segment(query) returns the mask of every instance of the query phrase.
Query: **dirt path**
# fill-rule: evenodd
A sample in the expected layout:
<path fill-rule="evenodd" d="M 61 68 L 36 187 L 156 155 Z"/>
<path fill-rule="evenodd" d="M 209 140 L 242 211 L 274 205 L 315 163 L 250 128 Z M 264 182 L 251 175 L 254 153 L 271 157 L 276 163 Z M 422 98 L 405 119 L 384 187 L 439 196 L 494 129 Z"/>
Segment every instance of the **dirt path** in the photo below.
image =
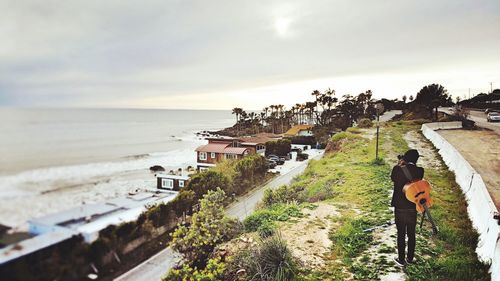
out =
<path fill-rule="evenodd" d="M 395 225 L 389 227 L 377 229 L 373 232 L 374 243 L 365 253 L 365 254 L 358 259 L 357 263 L 369 263 L 371 271 L 378 272 L 378 278 L 382 281 L 401 281 L 406 280 L 407 276 L 403 269 L 396 266 L 392 260 L 396 255 L 397 251 L 396 242 L 396 235 L 397 233 Z M 404 138 L 408 144 L 409 148 L 417 149 L 421 155 L 417 164 L 425 168 L 436 169 L 441 168 L 441 163 L 438 155 L 432 145 L 425 141 L 424 137 L 418 131 L 411 131 L 404 135 Z M 383 147 L 389 154 L 388 159 L 392 164 L 396 164 L 396 156 L 392 149 L 392 143 L 390 137 L 386 136 Z M 388 195 L 392 197 L 392 190 Z"/>
<path fill-rule="evenodd" d="M 499 147 L 500 136 L 494 132 L 483 130 L 478 131 L 462 130 L 439 130 L 438 133 L 442 136 L 459 151 L 462 155 L 482 177 L 497 208 L 500 210 L 500 145 Z"/>
<path fill-rule="evenodd" d="M 332 242 L 329 238 L 328 234 L 332 224 L 331 216 L 336 216 L 339 214 L 335 206 L 325 203 L 317 203 L 318 207 L 312 210 L 306 208 L 302 210 L 304 217 L 297 222 L 289 223 L 286 222 L 281 225 L 280 230 L 283 237 L 287 242 L 294 256 L 298 258 L 309 268 L 319 268 L 325 265 L 325 261 L 324 254 L 329 252 Z"/>
<path fill-rule="evenodd" d="M 426 141 L 423 135 L 416 131 L 410 131 L 403 137 L 407 142 L 410 149 L 417 149 L 420 155 L 417 165 L 422 167 L 425 169 L 431 168 L 432 169 L 439 169 L 442 167 L 440 159 L 433 145 Z"/>

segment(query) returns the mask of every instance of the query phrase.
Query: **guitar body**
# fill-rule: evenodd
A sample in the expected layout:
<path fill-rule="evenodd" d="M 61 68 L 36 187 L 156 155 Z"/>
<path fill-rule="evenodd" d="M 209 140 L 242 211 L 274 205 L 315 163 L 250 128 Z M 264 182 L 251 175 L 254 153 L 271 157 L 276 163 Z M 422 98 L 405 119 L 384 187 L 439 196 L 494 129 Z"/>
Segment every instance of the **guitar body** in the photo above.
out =
<path fill-rule="evenodd" d="M 421 180 L 414 181 L 407 184 L 403 187 L 403 191 L 407 199 L 412 202 L 416 204 L 416 209 L 419 213 L 423 213 L 425 210 L 424 205 L 425 203 L 429 209 L 432 205 L 432 200 L 430 196 L 431 186 L 427 180 L 423 179 Z"/>
<path fill-rule="evenodd" d="M 403 191 L 407 199 L 412 202 L 416 204 L 416 210 L 420 213 L 424 213 L 422 219 L 426 214 L 432 226 L 432 231 L 435 236 L 438 232 L 438 228 L 432 218 L 431 213 L 429 209 L 433 203 L 432 198 L 430 197 L 431 185 L 427 180 L 423 179 L 410 182 L 403 187 Z"/>

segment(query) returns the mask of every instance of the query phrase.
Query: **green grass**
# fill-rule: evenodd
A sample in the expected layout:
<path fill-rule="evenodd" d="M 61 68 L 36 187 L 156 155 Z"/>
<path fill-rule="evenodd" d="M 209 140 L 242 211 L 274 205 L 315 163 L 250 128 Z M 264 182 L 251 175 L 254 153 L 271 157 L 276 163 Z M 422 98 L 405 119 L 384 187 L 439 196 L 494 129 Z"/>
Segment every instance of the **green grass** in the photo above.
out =
<path fill-rule="evenodd" d="M 330 253 L 326 253 L 327 263 L 325 268 L 312 270 L 303 267 L 297 280 L 377 280 L 383 273 L 399 271 L 391 260 L 396 254 L 396 249 L 383 244 L 375 252 L 375 257 L 368 255 L 366 250 L 380 242 L 375 240 L 372 233 L 366 233 L 362 230 L 393 220 L 393 214 L 389 209 L 392 184 L 390 177 L 391 168 L 396 162 L 395 155 L 404 153 L 409 147 L 403 136 L 410 131 L 417 131 L 424 120 L 391 122 L 382 127 L 379 148 L 379 160 L 375 160 L 375 139 L 371 140 L 361 137 L 359 129 L 351 129 L 333 136 L 332 140 L 342 143 L 342 150 L 326 155 L 318 161 L 311 161 L 303 174 L 295 178 L 290 187 L 280 188 L 268 201 L 265 208 L 257 210 L 244 221 L 247 231 L 274 229 L 274 221 L 287 221 L 293 223 L 302 216 L 301 209 L 306 208 L 312 209 L 317 206 L 309 203 L 295 204 L 283 204 L 295 200 L 302 202 L 311 202 L 324 201 L 337 207 L 340 215 L 331 217 L 333 227 L 328 232 L 333 244 Z M 408 280 L 489 280 L 488 266 L 479 262 L 475 253 L 478 237 L 467 215 L 467 205 L 459 187 L 455 183 L 454 174 L 447 170 L 443 162 L 441 169 L 426 169 L 425 176 L 432 184 L 434 204 L 432 211 L 441 232 L 436 236 L 431 236 L 429 224 L 417 233 L 416 264 L 408 266 L 405 270 Z"/>
<path fill-rule="evenodd" d="M 321 271 L 310 272 L 305 275 L 312 280 L 322 280 L 318 276 L 332 280 L 346 277 L 345 271 L 348 270 L 356 280 L 376 280 L 380 274 L 394 269 L 393 265 L 384 255 L 396 254 L 396 249 L 382 247 L 376 260 L 368 263 L 358 262 L 357 259 L 362 260 L 364 251 L 371 245 L 373 239 L 371 234 L 364 233 L 363 229 L 380 224 L 393 218 L 393 214 L 389 211 L 389 193 L 392 188 L 390 177 L 391 166 L 385 161 L 375 161 L 375 140 L 368 140 L 350 132 L 344 132 L 335 135 L 332 139 L 338 141 L 345 140 L 341 151 L 324 156 L 321 160 L 312 162 L 301 176 L 297 177 L 294 185 L 305 187 L 305 194 L 311 198 L 323 193 L 334 194 L 326 200 L 340 207 L 341 217 L 335 219 L 337 227 L 331 230 L 330 237 L 333 242 L 332 253 L 332 260 L 327 268 Z M 459 187 L 455 184 L 454 174 L 444 168 L 439 169 L 425 169 L 426 178 L 432 183 L 434 204 L 432 211 L 441 231 L 437 236 L 431 236 L 428 224 L 425 229 L 417 235 L 417 248 L 416 255 L 420 260 L 417 264 L 406 267 L 408 280 L 489 280 L 488 266 L 479 262 L 475 253 L 478 235 L 473 229 L 467 214 L 467 205 Z M 381 129 L 379 157 L 382 159 L 402 153 L 409 148 L 403 135 L 412 130 L 418 130 L 423 120 L 390 123 Z M 395 158 L 388 162 L 395 163 Z M 340 265 L 335 260 L 343 261 Z"/>
<path fill-rule="evenodd" d="M 295 217 L 302 217 L 301 206 L 297 204 L 275 204 L 267 208 L 263 208 L 258 210 L 254 212 L 245 219 L 243 223 L 247 231 L 255 231 L 262 227 L 265 227 L 275 221 L 287 221 Z"/>
<path fill-rule="evenodd" d="M 348 131 L 343 131 L 345 132 L 340 132 L 335 134 L 332 138 L 332 141 L 336 141 L 344 139 L 351 140 L 361 139 L 362 137 L 356 134 L 352 133 Z M 353 132 L 359 132 L 359 129 L 349 129 Z"/>
<path fill-rule="evenodd" d="M 345 222 L 337 229 L 330 234 L 330 238 L 333 242 L 334 251 L 338 254 L 344 258 L 344 262 L 348 264 L 352 262 L 352 259 L 356 257 L 365 250 L 367 249 L 372 240 L 372 234 L 362 231 L 370 226 L 370 222 L 362 218 L 353 219 L 348 217 L 349 218 L 344 218 Z"/>

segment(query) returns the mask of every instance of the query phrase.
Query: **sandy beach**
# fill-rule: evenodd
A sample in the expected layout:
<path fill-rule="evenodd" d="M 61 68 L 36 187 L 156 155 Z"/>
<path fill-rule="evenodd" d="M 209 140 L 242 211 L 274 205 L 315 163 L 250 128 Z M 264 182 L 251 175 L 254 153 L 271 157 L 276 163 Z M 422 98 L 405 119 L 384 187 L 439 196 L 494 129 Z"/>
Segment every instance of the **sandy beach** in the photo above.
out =
<path fill-rule="evenodd" d="M 21 230 L 26 230 L 28 219 L 66 210 L 83 204 L 96 203 L 123 196 L 137 189 L 153 189 L 157 187 L 154 174 L 148 168 L 157 164 L 169 171 L 196 165 L 195 148 L 205 143 L 204 137 L 195 133 L 205 130 L 217 130 L 229 125 L 234 121 L 229 111 L 132 110 L 104 110 L 63 110 L 16 110 L 0 111 L 0 116 L 8 116 L 0 122 L 0 129 L 7 133 L 0 141 L 0 152 L 2 156 L 0 163 L 0 223 Z"/>
<path fill-rule="evenodd" d="M 39 183 L 17 188 L 9 197 L 5 195 L 1 197 L 2 201 L 0 205 L 0 223 L 11 226 L 21 230 L 27 230 L 27 221 L 31 218 L 66 210 L 83 204 L 94 203 L 105 201 L 109 199 L 126 196 L 131 191 L 138 189 L 152 189 L 156 188 L 156 183 L 155 174 L 150 171 L 145 165 L 143 169 L 126 171 L 105 175 L 96 176 L 83 179 L 78 178 L 55 181 L 46 181 L 46 185 Z M 192 152 L 186 151 L 181 155 L 179 154 L 177 159 L 171 161 L 181 165 L 171 166 L 162 165 L 168 170 L 176 170 L 181 167 L 185 169 L 189 165 L 194 165 L 195 160 Z"/>

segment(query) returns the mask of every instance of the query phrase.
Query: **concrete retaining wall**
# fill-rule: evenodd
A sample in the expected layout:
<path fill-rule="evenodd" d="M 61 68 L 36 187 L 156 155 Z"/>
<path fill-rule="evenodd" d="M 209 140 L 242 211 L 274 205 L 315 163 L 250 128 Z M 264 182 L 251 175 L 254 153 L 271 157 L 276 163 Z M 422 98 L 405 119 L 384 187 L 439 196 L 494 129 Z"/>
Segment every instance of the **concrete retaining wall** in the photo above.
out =
<path fill-rule="evenodd" d="M 487 263 L 491 263 L 490 273 L 491 271 L 493 281 L 500 281 L 500 226 L 493 216 L 497 209 L 488 192 L 485 184 L 481 177 L 456 149 L 434 130 L 445 129 L 452 129 L 461 128 L 461 122 L 440 122 L 436 123 L 423 124 L 421 129 L 425 137 L 430 140 L 439 151 L 439 153 L 449 169 L 455 173 L 457 182 L 461 188 L 465 196 L 468 203 L 468 212 L 474 227 L 479 232 L 479 242 L 476 251 L 480 260 Z"/>

